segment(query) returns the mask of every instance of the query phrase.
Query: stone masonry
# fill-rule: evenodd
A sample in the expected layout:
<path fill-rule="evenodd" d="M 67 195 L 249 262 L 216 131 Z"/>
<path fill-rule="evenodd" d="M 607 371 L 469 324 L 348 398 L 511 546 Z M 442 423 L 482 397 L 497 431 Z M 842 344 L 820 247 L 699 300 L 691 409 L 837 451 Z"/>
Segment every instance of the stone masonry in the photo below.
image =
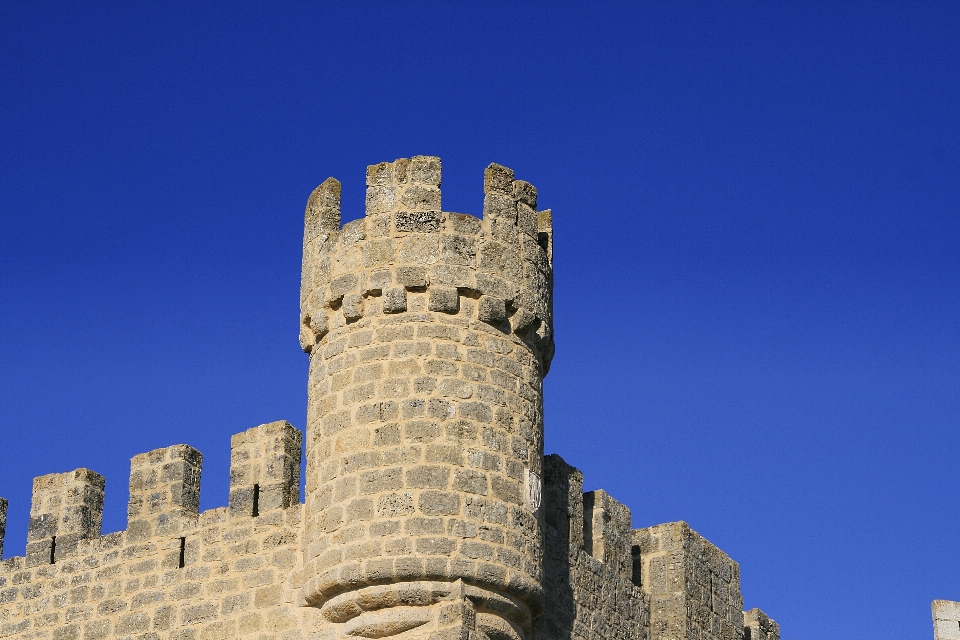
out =
<path fill-rule="evenodd" d="M 932 604 L 932 610 L 934 629 L 934 640 L 960 640 L 960 602 L 956 602 L 944 600 L 935 600 Z"/>
<path fill-rule="evenodd" d="M 0 638 L 59 640 L 208 640 L 242 638 L 262 640 L 344 640 L 391 637 L 397 640 L 779 640 L 779 627 L 760 610 L 742 611 L 738 565 L 682 521 L 633 530 L 631 510 L 601 490 L 583 493 L 583 475 L 556 455 L 543 456 L 543 383 L 553 355 L 553 236 L 551 211 L 537 209 L 537 190 L 495 163 L 484 172 L 482 218 L 441 210 L 441 159 L 421 155 L 368 167 L 365 218 L 341 225 L 339 181 L 327 179 L 309 196 L 305 214 L 299 343 L 310 358 L 306 436 L 283 420 L 249 429 L 232 437 L 228 506 L 198 513 L 202 454 L 182 443 L 132 458 L 127 530 L 101 535 L 105 479 L 87 468 L 41 476 L 34 481 L 26 555 L 0 562 Z M 301 451 L 305 449 L 305 503 L 299 503 Z M 0 498 L 0 553 L 8 504 Z"/>

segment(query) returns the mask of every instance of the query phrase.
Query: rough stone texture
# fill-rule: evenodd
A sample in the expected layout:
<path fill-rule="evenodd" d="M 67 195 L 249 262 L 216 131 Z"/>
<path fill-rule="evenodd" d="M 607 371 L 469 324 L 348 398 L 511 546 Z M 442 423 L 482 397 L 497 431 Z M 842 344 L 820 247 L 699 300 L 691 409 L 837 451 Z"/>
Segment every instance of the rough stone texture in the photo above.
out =
<path fill-rule="evenodd" d="M 105 478 L 87 469 L 78 469 L 72 472 L 45 475 L 34 479 L 26 553 L 27 566 L 53 563 L 58 559 L 71 556 L 75 552 L 80 541 L 98 537 L 101 531 Z"/>
<path fill-rule="evenodd" d="M 0 561 L 0 638 L 59 640 L 346 640 L 393 637 L 403 640 L 749 640 L 777 638 L 779 628 L 760 611 L 748 612 L 744 628 L 737 565 L 681 522 L 632 531 L 630 510 L 600 489 L 584 494 L 582 474 L 555 455 L 543 457 L 543 381 L 553 356 L 552 279 L 552 214 L 537 210 L 537 189 L 498 164 L 485 169 L 483 218 L 441 211 L 441 160 L 421 156 L 370 166 L 367 171 L 367 216 L 340 227 L 340 182 L 329 178 L 310 195 L 305 212 L 299 344 L 309 355 L 305 504 L 299 504 L 302 433 L 283 420 L 248 429 L 231 439 L 229 506 L 198 513 L 202 455 L 185 444 L 136 455 L 131 462 L 128 528 L 101 536 L 105 479 L 86 469 L 36 478 L 26 556 Z M 7 502 L 0 499 L 1 550 Z"/>
<path fill-rule="evenodd" d="M 6 518 L 8 504 L 7 500 L 0 498 L 0 558 L 2 558 L 3 550 L 3 541 L 5 536 Z"/>
<path fill-rule="evenodd" d="M 932 604 L 932 610 L 934 630 L 934 640 L 960 640 L 960 602 L 956 602 L 944 600 L 935 600 Z"/>
<path fill-rule="evenodd" d="M 748 611 L 744 612 L 744 640 L 779 640 L 780 636 L 780 632 L 779 625 L 758 608 L 755 608 Z"/>
<path fill-rule="evenodd" d="M 178 533 L 182 524 L 194 520 L 198 513 L 202 454 L 188 445 L 175 445 L 135 456 L 131 461 L 130 498 L 128 505 L 128 538 L 132 540 L 148 539 L 156 535 L 173 535 Z"/>
<path fill-rule="evenodd" d="M 694 531 L 684 522 L 674 522 L 633 531 L 634 551 L 638 556 L 635 563 L 640 571 L 640 585 L 651 598 L 650 610 L 651 640 L 699 639 L 704 640 L 739 640 L 744 634 L 742 599 L 740 592 L 739 565 Z"/>
<path fill-rule="evenodd" d="M 285 421 L 277 421 L 249 429 L 231 438 L 231 457 L 229 507 L 232 515 L 256 516 L 263 512 L 291 507 L 299 503 L 300 473 L 302 438 L 301 432 Z"/>
<path fill-rule="evenodd" d="M 546 550 L 544 564 L 546 600 L 549 604 L 537 625 L 535 637 L 545 639 L 589 639 L 646 640 L 649 636 L 649 598 L 632 580 L 633 568 L 630 556 L 630 511 L 600 491 L 582 494 L 583 475 L 555 454 L 544 458 L 544 510 Z M 611 563 L 591 555 L 588 549 L 601 554 L 606 551 Z"/>

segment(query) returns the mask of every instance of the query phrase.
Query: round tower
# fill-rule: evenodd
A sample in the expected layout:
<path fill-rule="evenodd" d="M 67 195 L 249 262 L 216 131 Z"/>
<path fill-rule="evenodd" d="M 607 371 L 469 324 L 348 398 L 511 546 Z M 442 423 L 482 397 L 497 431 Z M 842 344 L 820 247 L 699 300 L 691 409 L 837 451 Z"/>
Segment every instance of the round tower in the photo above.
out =
<path fill-rule="evenodd" d="M 439 636 L 446 627 L 476 628 L 492 638 L 530 638 L 531 621 L 542 605 L 542 531 L 539 511 L 543 453 L 543 380 L 552 358 L 552 236 L 550 211 L 536 211 L 536 188 L 494 163 L 485 170 L 483 217 L 441 211 L 441 159 L 419 156 L 367 167 L 366 217 L 340 226 L 340 183 L 330 177 L 311 194 L 306 207 L 301 298 L 301 344 L 310 357 L 307 430 L 306 504 L 304 514 L 304 602 L 318 607 L 329 637 Z"/>

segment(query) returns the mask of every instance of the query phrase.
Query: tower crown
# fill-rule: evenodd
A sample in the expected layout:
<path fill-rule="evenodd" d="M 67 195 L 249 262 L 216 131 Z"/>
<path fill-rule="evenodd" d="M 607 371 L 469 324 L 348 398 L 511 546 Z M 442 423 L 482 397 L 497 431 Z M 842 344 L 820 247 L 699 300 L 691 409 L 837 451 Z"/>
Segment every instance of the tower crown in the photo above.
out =
<path fill-rule="evenodd" d="M 520 335 L 535 348 L 545 375 L 553 355 L 552 306 L 552 211 L 536 211 L 537 191 L 529 182 L 515 179 L 511 169 L 492 163 L 484 172 L 483 217 L 441 211 L 441 163 L 438 157 L 417 156 L 370 166 L 367 170 L 366 216 L 340 227 L 340 182 L 329 177 L 309 197 L 305 213 L 304 257 L 301 290 L 301 346 L 310 353 L 331 329 L 344 326 L 371 315 L 403 313 L 408 310 L 407 293 L 428 293 L 429 309 L 459 316 L 468 308 L 473 317 L 504 332 Z M 463 298 L 474 301 L 460 309 Z"/>

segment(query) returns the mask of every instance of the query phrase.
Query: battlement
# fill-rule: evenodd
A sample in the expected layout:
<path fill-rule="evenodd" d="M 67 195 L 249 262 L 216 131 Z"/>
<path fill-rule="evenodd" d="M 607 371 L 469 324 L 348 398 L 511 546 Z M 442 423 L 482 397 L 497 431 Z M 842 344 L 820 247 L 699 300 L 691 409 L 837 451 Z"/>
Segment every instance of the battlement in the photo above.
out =
<path fill-rule="evenodd" d="M 0 575 L 5 569 L 51 565 L 95 549 L 101 534 L 106 479 L 96 472 L 82 468 L 69 472 L 48 474 L 34 479 L 25 557 L 0 562 Z M 175 539 L 198 525 L 202 453 L 187 445 L 179 444 L 136 455 L 131 460 L 127 529 L 110 536 L 121 536 L 126 543 L 137 543 L 157 538 Z M 231 518 L 252 517 L 299 504 L 301 433 L 284 420 L 254 427 L 231 438 L 229 513 Z M 2 553 L 8 502 L 0 497 L 0 549 Z"/>
<path fill-rule="evenodd" d="M 361 638 L 512 640 L 778 640 L 778 626 L 757 609 L 743 615 L 738 565 L 682 521 L 633 530 L 631 510 L 602 490 L 583 492 L 583 474 L 556 455 L 544 456 L 543 382 L 553 354 L 551 211 L 537 211 L 537 190 L 496 163 L 484 170 L 482 218 L 441 210 L 441 160 L 420 155 L 368 167 L 365 217 L 341 226 L 341 184 L 330 177 L 309 196 L 305 213 L 299 341 L 310 357 L 307 391 L 305 502 L 299 502 L 302 433 L 283 420 L 257 426 L 232 436 L 228 506 L 199 512 L 203 454 L 180 443 L 134 456 L 131 461 L 126 530 L 101 535 L 106 478 L 88 469 L 45 475 L 34 480 L 26 555 L 0 561 L 0 640 L 207 640 L 241 638 L 264 640 L 354 640 Z M 0 554 L 8 504 L 0 497 Z"/>
<path fill-rule="evenodd" d="M 537 193 L 532 184 L 515 178 L 512 170 L 492 163 L 484 172 L 483 217 L 441 211 L 441 161 L 428 155 L 371 165 L 367 170 L 366 216 L 340 227 L 340 183 L 329 177 L 310 195 L 305 212 L 304 254 L 301 293 L 301 346 L 310 353 L 331 331 L 376 315 L 435 312 L 483 324 L 502 333 L 519 335 L 536 349 L 546 372 L 553 353 L 552 318 L 552 218 L 550 210 L 536 211 Z"/>

